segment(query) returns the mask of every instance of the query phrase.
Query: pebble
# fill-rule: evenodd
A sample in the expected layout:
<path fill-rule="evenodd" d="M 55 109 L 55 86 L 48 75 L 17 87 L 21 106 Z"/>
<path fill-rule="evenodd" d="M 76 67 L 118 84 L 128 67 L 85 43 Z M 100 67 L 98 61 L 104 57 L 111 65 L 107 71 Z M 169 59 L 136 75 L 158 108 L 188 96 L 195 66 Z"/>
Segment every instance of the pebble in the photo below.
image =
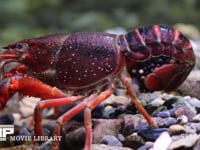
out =
<path fill-rule="evenodd" d="M 141 122 L 141 118 L 137 115 L 134 115 L 128 114 L 120 117 L 123 119 L 123 126 L 121 132 L 124 136 L 126 136 L 130 135 L 138 129 L 136 129 L 137 127 Z"/>
<path fill-rule="evenodd" d="M 183 115 L 187 116 L 189 121 L 193 120 L 192 119 L 195 115 L 195 114 L 192 110 L 187 107 L 178 107 L 175 111 L 174 113 L 176 118 L 177 118 L 182 115 Z"/>
<path fill-rule="evenodd" d="M 29 127 L 32 121 L 33 121 L 33 117 L 31 116 L 26 118 L 22 118 L 21 114 L 20 117 L 16 114 L 16 116 L 14 113 L 15 120 L 14 121 L 14 125 L 19 126 L 24 126 Z"/>
<path fill-rule="evenodd" d="M 138 133 L 134 133 L 126 137 L 123 143 L 123 144 L 125 147 L 129 147 L 134 149 L 138 149 L 140 147 L 145 144 L 145 140 L 140 136 L 136 134 Z"/>
<path fill-rule="evenodd" d="M 100 143 L 101 139 L 105 136 L 108 135 L 118 136 L 116 135 L 119 134 L 123 123 L 123 119 L 121 118 L 117 118 L 119 119 L 94 119 L 93 122 L 93 133 L 96 133 L 94 134 L 93 135 L 93 142 L 96 143 Z"/>
<path fill-rule="evenodd" d="M 191 110 L 184 104 L 178 104 L 178 105 L 174 107 L 167 110 L 165 110 L 155 113 L 155 116 L 158 117 L 165 118 L 169 117 L 173 117 L 177 118 L 183 115 L 184 115 L 191 121 L 194 116 L 195 116 L 195 112 Z M 160 106 L 159 108 L 161 108 Z"/>
<path fill-rule="evenodd" d="M 160 97 L 161 93 L 162 92 L 157 91 L 156 92 L 152 92 L 151 94 L 151 92 L 147 93 L 140 93 L 138 97 L 138 99 L 143 100 L 149 103 L 150 103 L 155 99 Z"/>
<path fill-rule="evenodd" d="M 19 103 L 19 110 L 22 115 L 22 117 L 28 117 L 32 115 L 33 115 L 35 108 L 36 104 L 37 106 L 37 102 L 38 102 L 42 99 L 38 98 L 30 97 L 27 96 L 23 98 Z"/>
<path fill-rule="evenodd" d="M 167 110 L 166 110 L 159 112 L 154 116 L 163 118 L 167 117 L 171 117 L 171 112 Z"/>
<path fill-rule="evenodd" d="M 200 133 L 200 123 L 197 123 L 191 122 L 187 124 L 188 128 L 195 130 L 196 130 L 196 133 Z"/>
<path fill-rule="evenodd" d="M 106 135 L 100 140 L 100 144 L 105 144 L 106 145 L 113 146 L 122 147 L 122 144 L 115 136 L 111 135 Z"/>
<path fill-rule="evenodd" d="M 181 149 L 186 148 L 190 148 L 195 145 L 195 144 L 199 138 L 199 135 L 195 134 L 183 134 L 185 135 L 180 135 L 178 139 L 177 140 L 173 140 L 169 147 L 167 148 L 170 150 L 178 149 L 179 148 L 183 148 Z"/>
<path fill-rule="evenodd" d="M 105 105 L 104 111 L 106 111 L 106 112 L 112 109 L 113 107 L 111 105 L 107 105 L 106 107 Z"/>
<path fill-rule="evenodd" d="M 56 120 L 49 120 L 43 119 L 43 128 L 45 132 L 46 130 L 46 134 L 44 135 L 51 135 L 53 133 L 55 125 L 56 125 Z M 76 127 L 76 123 L 74 126 Z M 73 120 L 72 123 L 73 125 Z M 67 126 L 66 124 L 65 126 Z"/>
<path fill-rule="evenodd" d="M 177 118 L 177 122 L 183 125 L 187 123 L 188 123 L 189 119 L 188 118 L 186 115 L 182 115 L 178 117 Z"/>
<path fill-rule="evenodd" d="M 186 132 L 184 127 L 183 126 L 178 124 L 175 124 L 169 127 L 169 133 L 172 135 L 177 135 L 178 133 L 178 135 Z"/>
<path fill-rule="evenodd" d="M 200 105 L 200 100 L 194 97 L 189 96 L 185 96 L 184 95 L 183 100 L 189 103 L 194 107 L 197 107 L 195 106 Z"/>
<path fill-rule="evenodd" d="M 188 134 L 192 134 L 197 133 L 197 129 L 194 127 L 188 124 L 184 126 L 185 128 L 185 132 Z"/>
<path fill-rule="evenodd" d="M 150 127 L 148 123 L 145 121 L 147 120 L 143 120 L 146 122 L 142 122 L 142 121 L 138 123 L 135 127 L 135 131 L 145 130 L 150 128 L 154 128 L 155 127 Z"/>
<path fill-rule="evenodd" d="M 137 149 L 138 150 L 151 150 L 149 149 L 153 148 L 153 144 L 155 143 L 152 142 L 146 142 L 145 145 L 144 145 Z"/>
<path fill-rule="evenodd" d="M 200 150 L 200 139 L 198 139 L 198 140 L 194 147 L 193 146 L 193 150 Z"/>
<path fill-rule="evenodd" d="M 178 92 L 179 90 L 182 94 L 187 95 L 189 95 L 193 97 L 195 97 L 199 99 L 200 97 L 199 90 L 200 92 L 200 71 L 198 70 L 193 70 L 184 82 L 178 89 Z"/>
<path fill-rule="evenodd" d="M 0 118 L 0 124 L 13 124 L 14 122 L 14 117 L 12 113 L 8 113 L 8 114 L 1 115 Z"/>
<path fill-rule="evenodd" d="M 153 150 L 167 150 L 167 149 L 172 141 L 172 140 L 168 132 L 165 132 L 161 133 L 161 134 L 156 140 L 153 145 Z"/>
<path fill-rule="evenodd" d="M 102 104 L 98 105 L 97 107 L 92 110 L 92 117 L 95 118 L 102 118 L 104 111 L 104 105 Z"/>
<path fill-rule="evenodd" d="M 174 104 L 180 103 L 180 98 L 176 97 L 168 97 L 164 103 L 162 104 L 165 106 L 169 109 L 173 108 L 174 106 Z M 165 97 L 166 97 L 166 96 L 165 95 Z M 181 100 L 181 102 L 182 102 L 182 101 Z"/>
<path fill-rule="evenodd" d="M 85 129 L 83 125 L 84 124 L 76 121 L 71 121 L 69 122 L 62 127 L 62 147 L 65 147 L 65 149 L 69 150 L 82 149 L 84 145 L 85 141 Z"/>
<path fill-rule="evenodd" d="M 200 113 L 200 104 L 196 104 L 198 105 L 195 105 L 195 110 L 196 108 L 197 113 Z"/>
<path fill-rule="evenodd" d="M 118 87 L 115 91 L 114 94 L 118 96 L 125 96 L 127 92 L 127 90 L 126 89 L 122 87 Z"/>
<path fill-rule="evenodd" d="M 119 106 L 115 108 L 111 106 L 109 109 L 107 108 L 108 109 L 104 111 L 102 116 L 104 117 L 102 118 L 107 118 L 111 119 L 116 118 L 125 111 L 125 107 L 122 105 L 120 106 Z M 110 106 L 106 106 L 108 107 Z"/>
<path fill-rule="evenodd" d="M 9 112 L 16 112 L 14 113 L 19 112 L 19 106 L 20 108 L 19 103 L 19 99 L 21 99 L 21 96 L 18 94 L 14 94 L 8 101 L 5 107 L 2 111 L 6 110 L 7 108 L 7 112 L 11 111 Z"/>
<path fill-rule="evenodd" d="M 112 95 L 103 102 L 101 103 L 107 106 L 108 105 L 115 106 L 122 105 L 127 106 L 131 101 L 131 99 L 125 96 L 118 96 Z"/>
<path fill-rule="evenodd" d="M 167 128 L 172 125 L 177 123 L 177 120 L 176 119 L 172 117 L 169 117 L 163 118 L 158 117 L 155 119 L 157 124 L 160 128 Z"/>
<path fill-rule="evenodd" d="M 122 142 L 126 139 L 125 138 L 122 134 L 117 134 L 117 139 Z"/>
<path fill-rule="evenodd" d="M 149 141 L 154 141 L 159 137 L 162 132 L 165 132 L 169 130 L 166 128 L 159 128 L 147 127 L 149 128 L 141 129 L 137 132 L 139 136 L 140 136 L 146 140 Z"/>
<path fill-rule="evenodd" d="M 92 146 L 92 150 L 133 150 L 131 148 L 121 147 L 112 146 L 101 144 L 93 144 Z"/>
<path fill-rule="evenodd" d="M 200 114 L 198 114 L 196 115 L 192 118 L 193 123 L 194 122 L 200 122 Z"/>
<path fill-rule="evenodd" d="M 49 150 L 53 148 L 53 144 L 52 141 L 49 140 L 41 144 L 39 148 L 37 149 L 44 150 Z"/>
<path fill-rule="evenodd" d="M 158 107 L 159 106 L 163 105 L 164 101 L 165 102 L 162 98 L 158 97 L 160 98 L 156 98 L 150 102 L 150 105 Z"/>
<path fill-rule="evenodd" d="M 138 111 L 134 104 L 132 102 L 130 103 L 126 106 L 126 110 L 125 108 L 127 114 L 137 114 Z"/>
<path fill-rule="evenodd" d="M 21 115 L 18 113 L 13 113 L 14 123 L 14 124 L 18 122 L 22 119 Z"/>

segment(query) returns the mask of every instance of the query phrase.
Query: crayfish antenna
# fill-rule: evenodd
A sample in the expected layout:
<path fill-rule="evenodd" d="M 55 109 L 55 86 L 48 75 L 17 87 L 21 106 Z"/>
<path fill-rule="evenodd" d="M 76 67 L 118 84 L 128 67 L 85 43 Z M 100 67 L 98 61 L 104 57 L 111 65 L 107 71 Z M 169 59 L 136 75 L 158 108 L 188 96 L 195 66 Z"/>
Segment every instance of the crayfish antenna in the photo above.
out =
<path fill-rule="evenodd" d="M 1 58 L 4 59 L 15 59 L 19 57 L 15 54 L 1 54 L 0 56 L 0 60 Z"/>

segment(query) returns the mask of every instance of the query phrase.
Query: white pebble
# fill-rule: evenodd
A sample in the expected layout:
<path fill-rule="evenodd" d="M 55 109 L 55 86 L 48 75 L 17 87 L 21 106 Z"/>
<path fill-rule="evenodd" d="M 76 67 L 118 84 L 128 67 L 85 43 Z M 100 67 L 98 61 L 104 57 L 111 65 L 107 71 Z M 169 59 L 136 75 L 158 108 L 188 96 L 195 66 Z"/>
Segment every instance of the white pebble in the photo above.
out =
<path fill-rule="evenodd" d="M 20 114 L 21 112 L 22 117 L 28 117 L 32 115 L 33 115 L 35 107 L 38 101 L 40 101 L 40 98 L 30 97 L 27 96 L 23 98 L 22 101 L 19 102 L 20 107 L 19 108 Z"/>
<path fill-rule="evenodd" d="M 187 116 L 183 115 L 182 115 L 177 118 L 177 119 L 179 123 L 183 125 L 187 123 L 188 123 L 189 120 Z"/>
<path fill-rule="evenodd" d="M 168 132 L 163 132 L 157 139 L 154 143 L 153 148 L 153 150 L 167 150 L 169 146 L 172 141 L 172 140 Z"/>
<path fill-rule="evenodd" d="M 13 113 L 14 121 L 16 122 L 20 120 L 22 118 L 20 114 L 18 113 Z"/>

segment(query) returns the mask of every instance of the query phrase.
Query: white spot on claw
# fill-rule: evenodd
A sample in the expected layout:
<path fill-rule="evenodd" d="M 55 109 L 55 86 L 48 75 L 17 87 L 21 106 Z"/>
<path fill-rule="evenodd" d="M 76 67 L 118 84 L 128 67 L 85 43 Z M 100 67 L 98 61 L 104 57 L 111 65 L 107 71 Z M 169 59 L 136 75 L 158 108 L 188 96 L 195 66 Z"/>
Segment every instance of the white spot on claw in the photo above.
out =
<path fill-rule="evenodd" d="M 134 69 L 132 69 L 132 73 L 135 73 L 138 72 Z"/>
<path fill-rule="evenodd" d="M 142 70 L 141 68 L 139 71 L 139 74 L 143 74 L 144 72 L 143 68 Z"/>

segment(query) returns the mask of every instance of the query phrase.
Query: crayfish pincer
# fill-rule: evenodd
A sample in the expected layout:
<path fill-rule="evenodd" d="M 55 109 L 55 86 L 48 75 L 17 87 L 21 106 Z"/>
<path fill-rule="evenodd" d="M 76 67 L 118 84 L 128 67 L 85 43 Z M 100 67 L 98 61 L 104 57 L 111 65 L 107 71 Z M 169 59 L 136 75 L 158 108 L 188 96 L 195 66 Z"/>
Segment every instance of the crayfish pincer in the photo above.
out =
<path fill-rule="evenodd" d="M 195 56 L 190 41 L 181 33 L 177 30 L 169 27 L 158 25 L 154 25 L 133 30 L 133 31 L 123 35 L 119 35 L 104 33 L 92 33 L 56 34 L 33 39 L 23 40 L 4 47 L 4 51 L 0 56 L 0 71 L 1 75 L 0 88 L 0 108 L 3 109 L 10 97 L 17 92 L 27 95 L 41 98 L 42 100 L 36 106 L 34 115 L 35 121 L 34 130 L 35 128 L 35 135 L 41 136 L 44 135 L 42 127 L 42 109 L 50 107 L 58 107 L 62 105 L 74 103 L 79 101 L 78 105 L 65 113 L 57 119 L 57 123 L 55 127 L 54 134 L 59 136 L 61 127 L 73 117 L 84 109 L 84 121 L 86 130 L 85 149 L 90 150 L 92 142 L 91 117 L 91 111 L 112 94 L 115 88 L 115 81 L 118 77 L 126 89 L 129 95 L 137 108 L 146 119 L 150 125 L 155 125 L 152 119 L 139 102 L 135 94 L 132 84 L 133 79 L 138 83 L 141 91 L 147 91 L 164 90 L 169 91 L 178 87 L 186 78 L 195 65 Z M 5 66 L 13 62 L 18 62 L 18 65 L 9 71 L 5 70 Z M 54 141 L 54 149 L 58 149 L 59 145 L 59 141 Z"/>

